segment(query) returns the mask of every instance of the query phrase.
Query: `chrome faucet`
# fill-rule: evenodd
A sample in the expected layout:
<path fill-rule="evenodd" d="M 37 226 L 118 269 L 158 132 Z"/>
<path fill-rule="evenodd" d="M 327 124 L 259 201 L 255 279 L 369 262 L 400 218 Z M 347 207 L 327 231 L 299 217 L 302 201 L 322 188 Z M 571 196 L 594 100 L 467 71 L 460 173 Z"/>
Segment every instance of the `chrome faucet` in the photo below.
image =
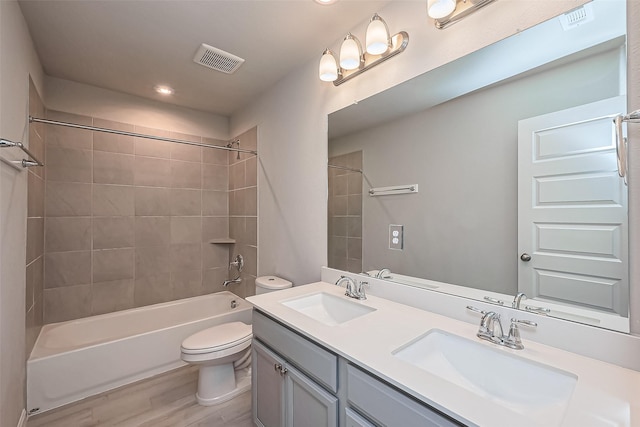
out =
<path fill-rule="evenodd" d="M 341 276 L 335 283 L 337 286 L 341 286 L 343 282 L 346 282 L 346 287 L 345 295 L 351 298 L 362 300 L 366 300 L 366 295 L 364 287 L 368 285 L 368 282 L 361 281 L 356 284 L 354 280 L 349 277 L 345 276 Z"/>
<path fill-rule="evenodd" d="M 391 275 L 391 273 L 390 269 L 386 268 L 381 268 L 377 273 L 375 277 L 379 279 L 382 279 L 391 278 L 390 273 Z"/>
<path fill-rule="evenodd" d="M 471 306 L 467 306 L 468 309 L 475 312 L 481 313 L 482 317 L 477 335 L 481 339 L 489 341 L 499 345 L 514 349 L 522 349 L 525 347 L 522 343 L 519 330 L 517 325 L 522 325 L 532 327 L 537 327 L 537 323 L 527 320 L 519 320 L 512 317 L 508 335 L 505 336 L 499 314 L 492 311 L 486 312 Z"/>
<path fill-rule="evenodd" d="M 527 299 L 527 297 L 525 293 L 520 292 L 515 296 L 513 301 L 512 304 L 512 308 L 516 309 L 520 309 L 520 305 L 522 300 L 525 299 Z"/>

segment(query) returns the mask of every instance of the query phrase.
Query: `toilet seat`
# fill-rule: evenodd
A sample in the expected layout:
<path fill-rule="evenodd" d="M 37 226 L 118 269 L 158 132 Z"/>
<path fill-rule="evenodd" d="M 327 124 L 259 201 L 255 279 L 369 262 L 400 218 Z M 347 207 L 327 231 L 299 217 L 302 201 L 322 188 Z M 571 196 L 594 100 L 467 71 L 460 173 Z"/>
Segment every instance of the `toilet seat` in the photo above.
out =
<path fill-rule="evenodd" d="M 197 355 L 220 352 L 226 354 L 230 354 L 246 348 L 250 345 L 252 336 L 252 327 L 242 322 L 232 322 L 215 326 L 196 333 L 187 338 L 182 342 L 181 349 L 183 354 L 192 355 Z"/>

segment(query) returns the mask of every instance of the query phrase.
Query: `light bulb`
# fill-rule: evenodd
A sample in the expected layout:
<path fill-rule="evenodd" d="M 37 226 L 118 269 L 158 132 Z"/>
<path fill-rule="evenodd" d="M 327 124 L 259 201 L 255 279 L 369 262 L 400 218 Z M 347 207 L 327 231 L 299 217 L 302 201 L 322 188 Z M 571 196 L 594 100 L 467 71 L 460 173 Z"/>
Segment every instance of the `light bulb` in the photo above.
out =
<path fill-rule="evenodd" d="M 366 50 L 369 54 L 376 55 L 380 55 L 387 51 L 390 45 L 390 38 L 387 26 L 384 20 L 376 13 L 371 19 L 366 31 L 366 39 L 365 37 Z"/>
<path fill-rule="evenodd" d="M 319 68 L 319 76 L 320 80 L 330 82 L 337 80 L 338 76 L 336 60 L 332 52 L 328 49 L 326 49 L 323 54 L 320 61 Z"/>
<path fill-rule="evenodd" d="M 446 17 L 455 11 L 456 7 L 456 0 L 428 0 L 427 6 L 428 10 L 428 14 L 431 18 L 436 19 L 441 19 Z"/>
<path fill-rule="evenodd" d="M 345 38 L 341 46 L 340 53 L 340 66 L 346 70 L 351 70 L 359 68 L 361 61 L 362 50 L 359 42 L 350 32 Z"/>

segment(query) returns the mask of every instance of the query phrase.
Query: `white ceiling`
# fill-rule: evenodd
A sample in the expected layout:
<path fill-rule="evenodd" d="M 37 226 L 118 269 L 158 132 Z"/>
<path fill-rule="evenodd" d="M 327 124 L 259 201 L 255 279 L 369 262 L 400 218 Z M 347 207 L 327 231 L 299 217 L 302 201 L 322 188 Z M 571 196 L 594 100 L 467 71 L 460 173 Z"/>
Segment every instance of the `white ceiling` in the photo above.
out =
<path fill-rule="evenodd" d="M 20 5 L 28 25 L 44 70 L 47 75 L 227 116 L 246 105 L 281 79 L 293 68 L 321 56 L 323 49 L 333 44 L 357 24 L 367 19 L 390 1 L 341 0 L 329 6 L 322 6 L 311 0 L 146 0 L 121 1 L 111 0 L 20 0 Z M 221 73 L 192 62 L 195 52 L 203 42 L 245 59 L 245 63 L 232 75 Z M 165 84 L 175 88 L 175 94 L 164 98 L 152 91 L 156 84 Z"/>

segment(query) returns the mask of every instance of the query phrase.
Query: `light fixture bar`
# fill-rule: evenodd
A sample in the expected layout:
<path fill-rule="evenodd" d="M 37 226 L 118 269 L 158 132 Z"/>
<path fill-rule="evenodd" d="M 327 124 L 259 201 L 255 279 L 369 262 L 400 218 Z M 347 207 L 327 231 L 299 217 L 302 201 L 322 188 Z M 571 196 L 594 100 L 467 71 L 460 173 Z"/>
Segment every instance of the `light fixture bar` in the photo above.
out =
<path fill-rule="evenodd" d="M 404 51 L 409 41 L 408 32 L 402 31 L 391 37 L 391 46 L 388 51 L 380 55 L 372 55 L 366 52 L 363 53 L 363 64 L 360 68 L 352 70 L 345 70 L 340 67 L 338 78 L 332 83 L 337 86 L 357 76 L 379 64 L 391 58 Z"/>
<path fill-rule="evenodd" d="M 443 29 L 449 26 L 471 14 L 496 0 L 481 0 L 477 1 L 469 0 L 463 0 L 464 5 L 460 7 L 460 10 L 456 9 L 451 15 L 445 18 L 435 20 L 435 27 L 439 29 Z"/>

